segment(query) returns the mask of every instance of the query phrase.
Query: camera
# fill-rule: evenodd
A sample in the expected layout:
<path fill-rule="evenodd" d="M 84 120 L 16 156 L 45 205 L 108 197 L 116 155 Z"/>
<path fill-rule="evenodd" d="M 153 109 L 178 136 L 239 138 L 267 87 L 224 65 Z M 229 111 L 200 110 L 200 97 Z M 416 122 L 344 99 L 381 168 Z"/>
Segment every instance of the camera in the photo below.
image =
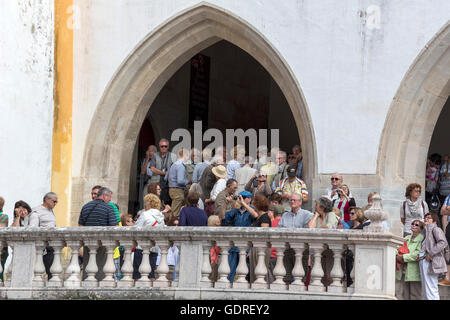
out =
<path fill-rule="evenodd" d="M 237 196 L 233 196 L 232 199 L 233 200 L 238 200 L 238 197 Z"/>

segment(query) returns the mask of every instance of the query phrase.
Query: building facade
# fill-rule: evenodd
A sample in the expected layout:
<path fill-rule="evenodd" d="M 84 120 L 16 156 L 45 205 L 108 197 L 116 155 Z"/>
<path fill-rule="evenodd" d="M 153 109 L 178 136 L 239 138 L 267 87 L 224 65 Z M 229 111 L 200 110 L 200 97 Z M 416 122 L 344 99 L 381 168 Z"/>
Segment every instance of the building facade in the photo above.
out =
<path fill-rule="evenodd" d="M 40 202 L 43 194 L 51 189 L 60 196 L 56 212 L 58 226 L 76 225 L 82 204 L 90 198 L 90 188 L 97 184 L 109 186 L 123 213 L 130 210 L 130 198 L 135 180 L 134 172 L 139 159 L 139 141 L 144 123 L 148 121 L 152 129 L 151 140 L 168 137 L 174 128 L 189 127 L 190 60 L 199 53 L 210 58 L 208 127 L 235 128 L 236 124 L 281 129 L 282 148 L 289 148 L 291 144 L 300 143 L 303 150 L 305 179 L 314 200 L 323 194 L 333 173 L 340 172 L 360 206 L 365 205 L 368 192 L 379 191 L 393 231 L 397 233 L 401 230 L 399 210 L 407 183 L 417 182 L 424 186 L 427 155 L 432 152 L 449 153 L 449 132 L 445 119 L 449 119 L 450 71 L 450 2 L 443 0 L 383 1 L 315 1 L 309 0 L 269 1 L 115 0 L 19 0 L 1 2 L 1 25 L 7 32 L 0 39 L 2 61 L 0 68 L 3 86 L 0 87 L 1 165 L 0 193 L 6 200 L 5 212 L 12 214 L 13 202 L 22 199 L 35 206 Z"/>

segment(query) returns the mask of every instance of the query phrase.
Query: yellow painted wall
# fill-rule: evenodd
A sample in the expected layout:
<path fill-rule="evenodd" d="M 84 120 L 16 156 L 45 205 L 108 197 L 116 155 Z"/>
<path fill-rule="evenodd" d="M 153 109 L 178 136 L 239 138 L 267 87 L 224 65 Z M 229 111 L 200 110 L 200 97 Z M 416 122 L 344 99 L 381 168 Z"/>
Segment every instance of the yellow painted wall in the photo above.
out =
<path fill-rule="evenodd" d="M 70 226 L 70 220 L 71 175 L 72 159 L 72 113 L 73 91 L 73 0 L 54 0 L 55 14 L 55 71 L 54 98 L 55 102 L 54 113 L 54 117 L 52 163 L 52 191 L 58 193 L 58 203 L 54 210 L 56 217 L 56 226 Z"/>

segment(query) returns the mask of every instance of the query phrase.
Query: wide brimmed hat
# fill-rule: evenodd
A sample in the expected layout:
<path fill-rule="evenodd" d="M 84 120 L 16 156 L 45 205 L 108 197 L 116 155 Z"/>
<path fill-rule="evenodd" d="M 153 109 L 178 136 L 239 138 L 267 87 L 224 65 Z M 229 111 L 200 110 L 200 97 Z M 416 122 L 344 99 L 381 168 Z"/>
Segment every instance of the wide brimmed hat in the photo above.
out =
<path fill-rule="evenodd" d="M 223 179 L 225 179 L 227 176 L 226 168 L 224 166 L 220 165 L 215 167 L 212 170 L 213 174 L 217 177 Z"/>

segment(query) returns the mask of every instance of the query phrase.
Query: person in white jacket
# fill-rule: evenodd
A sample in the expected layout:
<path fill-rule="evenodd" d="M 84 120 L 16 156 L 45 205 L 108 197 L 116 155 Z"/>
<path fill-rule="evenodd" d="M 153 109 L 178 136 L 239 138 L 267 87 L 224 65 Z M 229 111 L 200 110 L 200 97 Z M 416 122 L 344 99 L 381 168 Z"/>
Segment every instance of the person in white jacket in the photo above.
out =
<path fill-rule="evenodd" d="M 164 214 L 159 210 L 161 206 L 161 202 L 159 198 L 154 194 L 147 194 L 144 198 L 144 211 L 139 216 L 134 226 L 135 227 L 156 227 L 165 226 L 164 218 Z M 153 281 L 155 280 L 155 271 L 158 264 L 158 259 L 160 255 L 160 250 L 158 246 L 150 248 L 150 256 L 149 256 L 151 268 L 152 269 L 148 277 Z M 138 270 L 140 265 L 142 261 L 142 248 L 139 246 L 137 246 L 133 256 L 133 279 L 139 279 L 141 275 Z"/>
<path fill-rule="evenodd" d="M 134 226 L 136 227 L 157 226 L 165 226 L 164 217 L 160 210 L 161 204 L 160 200 L 157 195 L 151 194 L 147 194 L 144 198 L 144 207 L 145 211 L 140 214 Z"/>

